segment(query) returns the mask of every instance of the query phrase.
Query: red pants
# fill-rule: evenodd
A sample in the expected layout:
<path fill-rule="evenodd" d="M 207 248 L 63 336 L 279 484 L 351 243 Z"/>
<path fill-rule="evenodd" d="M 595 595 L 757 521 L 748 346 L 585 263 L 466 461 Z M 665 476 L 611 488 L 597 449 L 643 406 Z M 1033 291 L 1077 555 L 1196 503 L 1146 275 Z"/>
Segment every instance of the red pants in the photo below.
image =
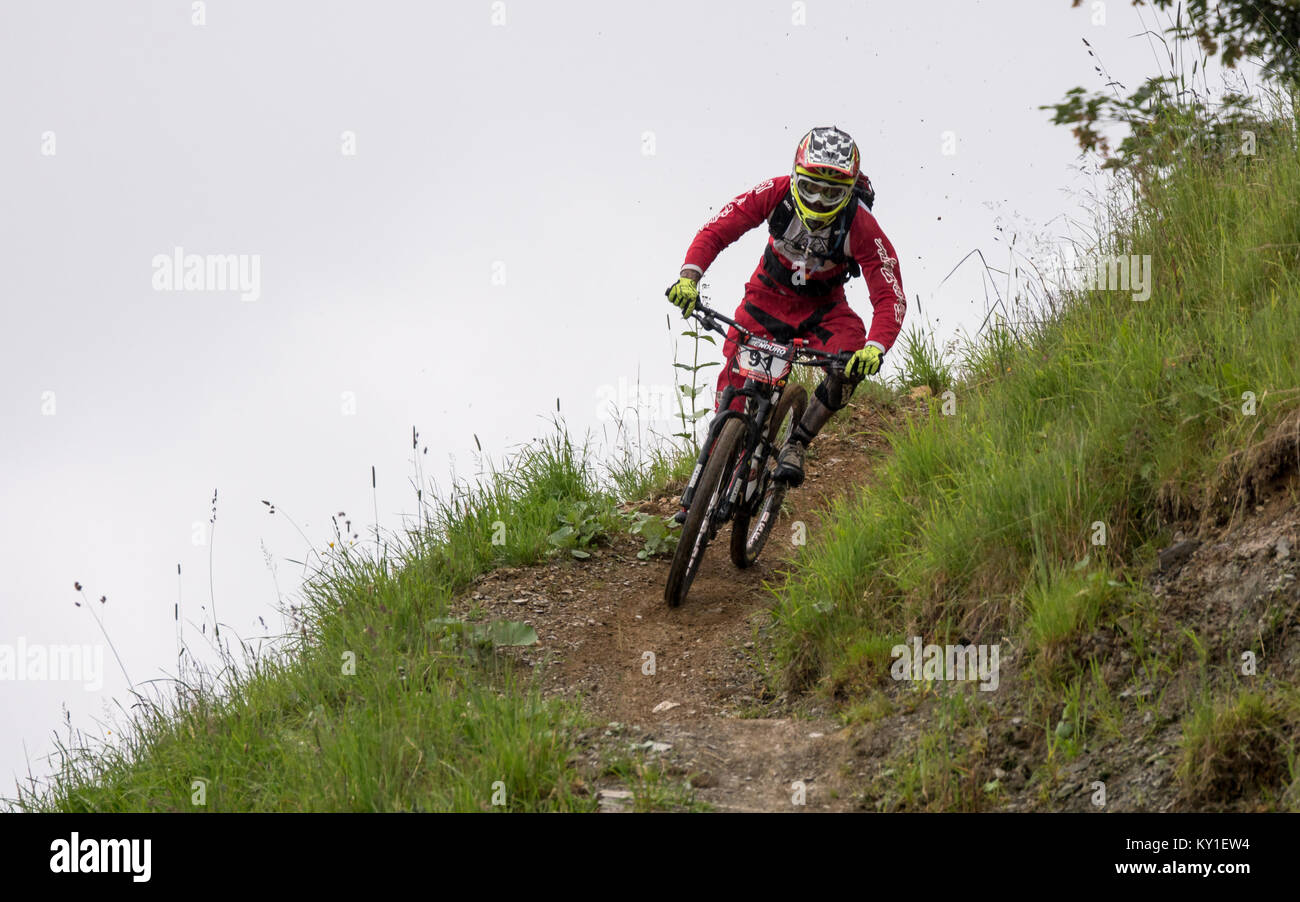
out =
<path fill-rule="evenodd" d="M 744 327 L 761 336 L 784 342 L 797 337 L 806 339 L 811 347 L 833 353 L 859 350 L 866 345 L 866 330 L 863 322 L 842 297 L 837 299 L 789 297 L 777 294 L 751 282 L 746 287 L 745 295 L 733 318 Z M 717 383 L 716 409 L 727 386 L 742 387 L 745 379 L 733 369 L 738 334 L 734 326 L 729 331 L 724 347 L 725 361 Z M 742 410 L 744 399 L 740 398 L 732 403 L 733 409 Z"/>

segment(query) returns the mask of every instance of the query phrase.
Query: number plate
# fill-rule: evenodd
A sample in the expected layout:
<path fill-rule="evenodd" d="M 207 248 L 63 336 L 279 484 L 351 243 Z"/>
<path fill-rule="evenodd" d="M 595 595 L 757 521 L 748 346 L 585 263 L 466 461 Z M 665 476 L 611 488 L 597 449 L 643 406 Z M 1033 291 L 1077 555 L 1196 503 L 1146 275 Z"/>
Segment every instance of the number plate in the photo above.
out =
<path fill-rule="evenodd" d="M 788 358 L 789 349 L 782 345 L 756 338 L 740 344 L 736 357 L 736 369 L 742 376 L 766 383 L 775 384 L 785 379 L 793 366 Z"/>

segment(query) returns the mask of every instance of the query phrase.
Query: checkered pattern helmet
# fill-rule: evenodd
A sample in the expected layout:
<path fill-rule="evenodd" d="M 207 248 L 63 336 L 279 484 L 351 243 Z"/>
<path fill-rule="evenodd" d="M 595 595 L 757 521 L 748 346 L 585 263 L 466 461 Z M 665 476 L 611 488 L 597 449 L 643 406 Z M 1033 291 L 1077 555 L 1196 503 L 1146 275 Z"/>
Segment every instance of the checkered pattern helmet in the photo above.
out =
<path fill-rule="evenodd" d="M 853 182 L 857 177 L 860 166 L 860 156 L 858 148 L 851 136 L 835 127 L 817 127 L 808 132 L 801 140 L 797 148 L 794 161 L 796 171 L 801 169 L 816 177 Z"/>
<path fill-rule="evenodd" d="M 834 127 L 819 127 L 813 129 L 803 137 L 797 146 L 791 179 L 791 192 L 797 215 L 811 231 L 829 225 L 852 200 L 852 187 L 858 178 L 860 170 L 860 154 L 855 142 L 848 134 Z"/>

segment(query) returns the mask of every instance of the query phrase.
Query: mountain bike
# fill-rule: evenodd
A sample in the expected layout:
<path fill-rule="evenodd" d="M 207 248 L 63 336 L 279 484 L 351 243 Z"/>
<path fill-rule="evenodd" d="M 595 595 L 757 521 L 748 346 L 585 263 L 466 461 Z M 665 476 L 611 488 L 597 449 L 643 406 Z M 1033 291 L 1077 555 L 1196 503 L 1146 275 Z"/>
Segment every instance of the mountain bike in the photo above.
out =
<path fill-rule="evenodd" d="M 801 421 L 808 401 L 806 388 L 788 384 L 794 365 L 842 369 L 853 352 L 834 354 L 808 347 L 806 339 L 796 338 L 785 344 L 756 334 L 729 318 L 701 304 L 691 314 L 704 328 L 727 335 L 720 322 L 737 330 L 738 349 L 732 366 L 745 380 L 741 388 L 726 387 L 681 501 L 687 512 L 665 587 L 665 601 L 674 608 L 685 599 L 708 545 L 729 520 L 732 524 L 730 555 L 735 566 L 746 569 L 757 560 L 780 513 L 788 485 L 774 478 L 777 454 L 795 425 Z M 743 411 L 733 410 L 731 404 L 742 396 L 745 400 Z"/>

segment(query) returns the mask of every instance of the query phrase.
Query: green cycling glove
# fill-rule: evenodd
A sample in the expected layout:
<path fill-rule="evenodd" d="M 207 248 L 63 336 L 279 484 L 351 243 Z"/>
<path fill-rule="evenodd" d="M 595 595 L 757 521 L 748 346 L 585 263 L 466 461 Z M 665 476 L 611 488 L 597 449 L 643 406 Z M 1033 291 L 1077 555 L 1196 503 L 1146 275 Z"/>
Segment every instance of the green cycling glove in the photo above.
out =
<path fill-rule="evenodd" d="M 690 315 L 699 299 L 698 284 L 696 280 L 684 276 L 667 289 L 665 293 L 670 302 L 682 310 L 683 318 Z"/>
<path fill-rule="evenodd" d="M 880 371 L 884 353 L 874 346 L 866 346 L 852 355 L 845 368 L 845 375 L 851 378 L 859 378 L 869 375 L 874 375 Z"/>

